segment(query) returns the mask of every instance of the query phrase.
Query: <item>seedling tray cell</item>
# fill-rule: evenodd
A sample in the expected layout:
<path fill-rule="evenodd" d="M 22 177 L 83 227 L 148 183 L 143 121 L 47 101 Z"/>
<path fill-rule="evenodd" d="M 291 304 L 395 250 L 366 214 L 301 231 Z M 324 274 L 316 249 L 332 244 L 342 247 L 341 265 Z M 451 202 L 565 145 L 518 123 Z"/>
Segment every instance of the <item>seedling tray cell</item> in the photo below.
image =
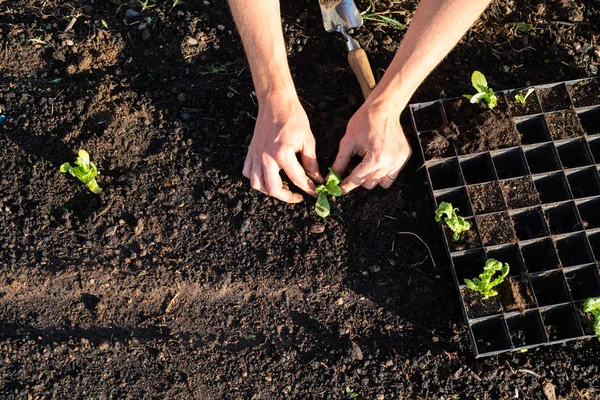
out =
<path fill-rule="evenodd" d="M 498 106 L 491 111 L 482 104 L 472 104 L 463 97 L 410 105 L 409 109 L 435 207 L 446 201 L 459 209 L 458 214 L 471 224 L 471 229 L 454 242 L 449 228 L 442 224 L 442 239 L 451 260 L 450 264 L 475 355 L 479 357 L 594 336 L 592 319 L 582 308 L 584 299 L 600 296 L 600 159 L 600 86 L 597 77 L 535 86 L 524 107 L 514 100 L 515 93 L 524 93 L 529 87 L 498 92 Z M 465 281 L 479 276 L 486 261 L 491 258 L 510 264 L 509 275 L 496 288 L 500 295 L 486 298 L 466 287 Z"/>

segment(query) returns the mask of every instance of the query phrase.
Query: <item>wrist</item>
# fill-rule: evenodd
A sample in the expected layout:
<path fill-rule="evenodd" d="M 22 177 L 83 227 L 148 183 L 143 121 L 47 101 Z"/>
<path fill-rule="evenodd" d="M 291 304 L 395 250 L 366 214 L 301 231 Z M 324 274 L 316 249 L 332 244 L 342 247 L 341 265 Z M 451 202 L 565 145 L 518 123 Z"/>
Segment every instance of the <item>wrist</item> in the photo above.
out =
<path fill-rule="evenodd" d="M 256 88 L 256 94 L 259 105 L 259 107 L 265 105 L 269 104 L 286 103 L 292 101 L 298 101 L 297 94 L 294 87 L 292 83 L 291 85 L 279 85 L 271 87 L 261 88 Z"/>
<path fill-rule="evenodd" d="M 385 96 L 372 93 L 370 97 L 365 102 L 363 106 L 369 114 L 374 114 L 390 118 L 398 118 L 406 105 L 405 102 L 399 100 L 400 96 Z"/>

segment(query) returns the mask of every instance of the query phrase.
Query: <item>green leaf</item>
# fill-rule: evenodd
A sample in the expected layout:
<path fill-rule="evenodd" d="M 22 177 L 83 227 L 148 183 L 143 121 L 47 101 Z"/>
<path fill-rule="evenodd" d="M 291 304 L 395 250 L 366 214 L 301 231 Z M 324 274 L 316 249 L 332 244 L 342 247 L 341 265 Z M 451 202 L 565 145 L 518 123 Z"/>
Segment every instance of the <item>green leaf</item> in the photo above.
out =
<path fill-rule="evenodd" d="M 95 179 L 98 174 L 97 168 L 90 160 L 89 154 L 84 150 L 79 150 L 78 155 L 75 161 L 76 167 L 74 167 L 69 163 L 65 163 L 60 166 L 60 171 L 64 173 L 68 172 L 73 176 L 77 178 L 89 188 L 93 193 L 98 194 L 102 191 Z"/>
<path fill-rule="evenodd" d="M 320 194 L 324 194 L 326 195 L 328 194 L 328 190 L 325 185 L 320 185 L 315 188 L 315 191 Z"/>
<path fill-rule="evenodd" d="M 482 294 L 486 298 L 492 297 L 498 295 L 497 291 L 492 288 L 497 286 L 503 282 L 505 277 L 508 275 L 510 268 L 508 263 L 503 263 L 491 258 L 486 261 L 483 271 L 479 276 L 479 278 L 467 279 L 464 280 L 467 287 Z M 495 279 L 492 278 L 498 273 Z"/>
<path fill-rule="evenodd" d="M 333 183 L 335 182 L 328 182 L 326 186 L 327 192 L 331 195 L 338 197 L 342 196 L 342 191 L 340 187 L 336 184 Z"/>
<path fill-rule="evenodd" d="M 458 208 L 453 208 L 452 204 L 447 202 L 442 202 L 439 206 L 435 213 L 435 220 L 439 223 L 444 215 L 444 223 L 452 230 L 453 234 L 452 240 L 457 242 L 460 238 L 460 235 L 464 232 L 470 230 L 471 225 L 469 222 L 465 221 L 463 217 L 457 215 Z"/>
<path fill-rule="evenodd" d="M 334 185 L 339 185 L 341 182 L 342 181 L 340 175 L 338 174 L 330 167 L 331 168 L 328 168 L 330 172 L 327 183 L 333 182 L 336 184 Z"/>
<path fill-rule="evenodd" d="M 486 79 L 484 75 L 479 71 L 474 71 L 471 78 L 472 84 L 475 89 L 479 92 L 486 92 L 487 90 L 488 84 Z"/>
<path fill-rule="evenodd" d="M 318 197 L 317 201 L 315 205 L 315 211 L 320 217 L 325 218 L 330 214 L 330 205 L 328 200 L 326 194 L 320 193 Z"/>
<path fill-rule="evenodd" d="M 489 89 L 489 93 L 486 95 L 485 100 L 487 103 L 490 109 L 493 109 L 497 104 L 497 96 L 493 93 L 492 89 Z"/>
<path fill-rule="evenodd" d="M 101 20 L 101 23 L 104 28 L 108 30 L 109 28 L 109 27 L 106 21 L 105 20 Z"/>
<path fill-rule="evenodd" d="M 470 100 L 470 103 L 474 104 L 479 103 L 487 96 L 487 93 L 483 92 L 481 92 L 472 96 Z"/>
<path fill-rule="evenodd" d="M 463 97 L 468 98 L 466 99 L 471 100 L 473 96 L 474 95 L 463 94 Z"/>

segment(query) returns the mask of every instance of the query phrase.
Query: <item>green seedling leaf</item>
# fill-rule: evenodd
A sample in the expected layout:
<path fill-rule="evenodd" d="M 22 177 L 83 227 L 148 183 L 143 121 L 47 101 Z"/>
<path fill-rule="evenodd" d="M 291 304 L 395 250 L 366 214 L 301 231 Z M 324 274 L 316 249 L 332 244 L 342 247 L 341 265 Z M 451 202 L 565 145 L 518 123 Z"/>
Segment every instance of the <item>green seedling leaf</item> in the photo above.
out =
<path fill-rule="evenodd" d="M 600 297 L 595 298 L 588 298 L 584 303 L 584 312 L 590 313 L 594 316 L 595 320 L 594 327 L 596 336 L 600 339 Z"/>
<path fill-rule="evenodd" d="M 471 77 L 472 86 L 479 92 L 474 95 L 467 95 L 469 94 L 462 95 L 466 98 L 469 99 L 471 103 L 476 104 L 480 103 L 481 101 L 485 101 L 490 109 L 493 109 L 497 104 L 497 98 L 492 89 L 487 86 L 487 81 L 485 77 L 482 73 L 478 71 L 474 71 Z"/>
<path fill-rule="evenodd" d="M 97 168 L 90 160 L 89 154 L 84 150 L 79 150 L 75 163 L 76 167 L 73 167 L 69 162 L 65 163 L 60 166 L 60 171 L 64 173 L 68 173 L 77 178 L 89 188 L 93 193 L 98 194 L 102 193 L 102 189 L 98 184 L 95 178 L 98 174 Z"/>
<path fill-rule="evenodd" d="M 330 206 L 329 202 L 327 198 L 327 194 L 320 192 L 315 205 L 315 211 L 320 217 L 325 218 L 330 215 Z"/>
<path fill-rule="evenodd" d="M 487 92 L 487 85 L 488 87 L 487 81 L 484 75 L 479 71 L 474 71 L 471 78 L 472 86 L 479 92 Z"/>
<path fill-rule="evenodd" d="M 520 22 L 516 22 L 511 24 L 512 26 L 517 28 L 519 31 L 524 32 L 528 32 L 534 29 L 534 28 L 533 24 L 529 23 Z"/>
<path fill-rule="evenodd" d="M 453 241 L 458 241 L 462 233 L 469 230 L 471 226 L 469 222 L 465 221 L 463 217 L 457 215 L 458 208 L 453 208 L 452 204 L 447 202 L 442 202 L 439 206 L 435 213 L 435 221 L 440 222 L 445 215 L 444 222 L 453 232 Z"/>
<path fill-rule="evenodd" d="M 104 28 L 108 30 L 109 28 L 109 27 L 106 21 L 105 20 L 101 20 L 101 23 Z"/>
<path fill-rule="evenodd" d="M 529 88 L 524 95 L 523 92 L 521 92 L 515 95 L 515 100 L 523 106 L 525 106 L 527 98 L 534 92 L 534 88 Z"/>
<path fill-rule="evenodd" d="M 468 279 L 464 279 L 467 288 L 481 293 L 485 299 L 498 295 L 498 292 L 492 288 L 503 282 L 504 278 L 508 275 L 510 268 L 508 263 L 503 263 L 491 258 L 486 261 L 483 271 L 478 278 Z M 494 278 L 494 277 L 499 271 L 499 275 Z"/>
<path fill-rule="evenodd" d="M 330 195 L 337 197 L 342 196 L 342 191 L 339 185 L 341 182 L 341 177 L 331 168 L 329 168 L 330 173 L 326 183 L 322 185 L 317 186 L 315 190 L 319 195 L 316 202 L 315 207 L 315 212 L 324 219 L 330 214 L 330 205 L 327 196 Z"/>

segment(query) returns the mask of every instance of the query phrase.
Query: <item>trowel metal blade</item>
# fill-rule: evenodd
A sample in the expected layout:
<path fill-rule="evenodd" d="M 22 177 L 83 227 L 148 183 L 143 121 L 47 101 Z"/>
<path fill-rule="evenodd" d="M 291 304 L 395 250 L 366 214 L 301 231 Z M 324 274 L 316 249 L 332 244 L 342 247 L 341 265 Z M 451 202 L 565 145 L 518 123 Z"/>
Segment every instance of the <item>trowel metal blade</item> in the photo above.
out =
<path fill-rule="evenodd" d="M 342 0 L 335 7 L 329 8 L 322 4 L 328 1 L 319 0 L 324 26 L 327 32 L 333 32 L 337 31 L 337 25 L 341 26 L 345 29 L 355 28 L 362 26 L 363 20 L 353 0 Z M 330 4 L 333 0 L 329 0 Z"/>

